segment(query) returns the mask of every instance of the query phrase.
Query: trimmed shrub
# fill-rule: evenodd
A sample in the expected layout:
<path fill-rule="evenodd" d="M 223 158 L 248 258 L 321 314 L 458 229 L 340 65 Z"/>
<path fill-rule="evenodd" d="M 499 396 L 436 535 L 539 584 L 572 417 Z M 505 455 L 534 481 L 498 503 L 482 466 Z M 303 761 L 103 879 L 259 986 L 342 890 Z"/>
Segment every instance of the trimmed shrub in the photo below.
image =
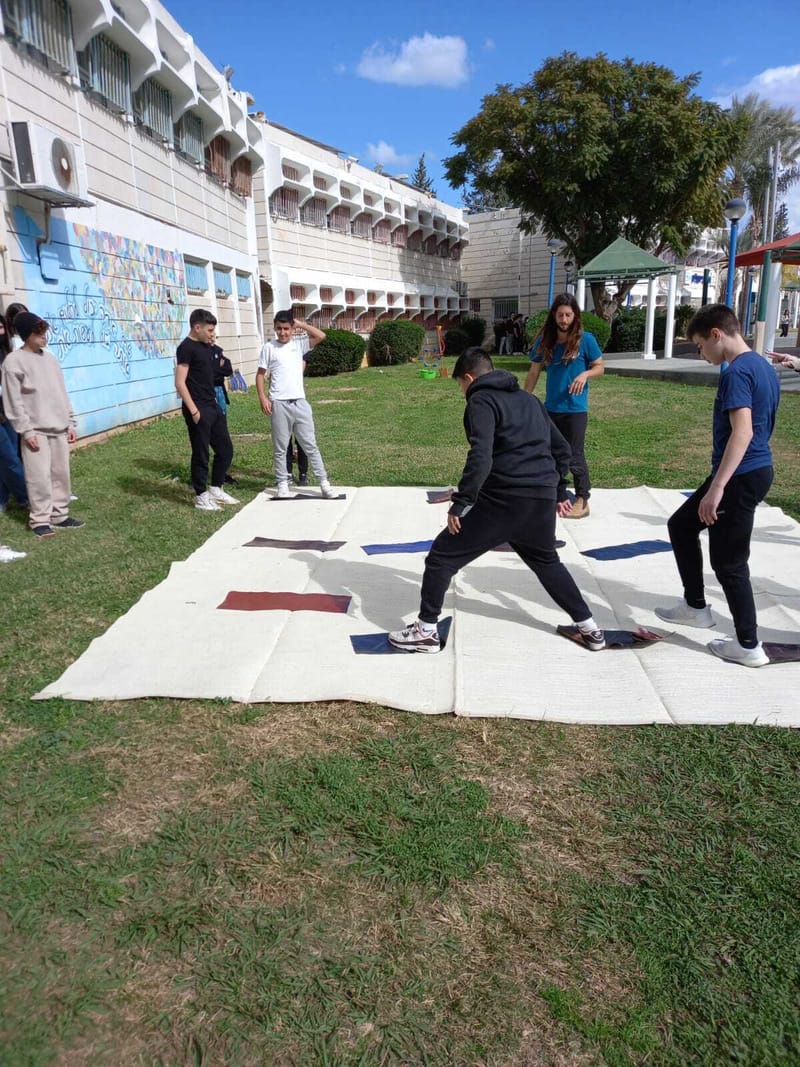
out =
<path fill-rule="evenodd" d="M 459 356 L 471 343 L 468 334 L 463 328 L 452 328 L 445 331 L 444 337 L 445 343 L 445 354 Z"/>
<path fill-rule="evenodd" d="M 369 366 L 385 366 L 404 363 L 419 356 L 425 337 L 425 331 L 422 325 L 406 320 L 395 320 L 377 324 L 370 335 L 367 350 Z"/>
<path fill-rule="evenodd" d="M 619 310 L 613 324 L 611 349 L 618 352 L 639 351 L 644 350 L 646 326 L 646 308 L 633 308 Z M 664 311 L 657 311 L 654 321 L 653 349 L 662 350 L 665 344 L 667 316 Z M 688 318 L 684 311 L 682 315 L 686 325 L 696 309 L 690 307 Z M 678 317 L 676 312 L 676 334 L 679 334 Z"/>
<path fill-rule="evenodd" d="M 324 340 L 316 345 L 308 354 L 306 373 L 309 377 L 330 376 L 345 372 L 352 372 L 360 367 L 366 346 L 365 339 L 352 331 L 335 329 L 328 329 Z"/>
<path fill-rule="evenodd" d="M 585 310 L 581 315 L 585 332 L 591 332 L 595 337 L 601 352 L 605 351 L 612 334 L 612 327 L 610 323 L 598 316 Z M 548 309 L 538 311 L 529 318 L 526 327 L 526 338 L 530 349 L 534 339 L 543 326 L 548 314 Z"/>
<path fill-rule="evenodd" d="M 466 347 L 481 346 L 485 339 L 487 327 L 486 320 L 480 317 L 474 316 L 463 319 L 458 328 L 466 334 L 468 343 Z"/>
<path fill-rule="evenodd" d="M 675 332 L 676 336 L 685 338 L 688 325 L 698 308 L 690 304 L 681 304 L 676 307 L 675 312 Z"/>

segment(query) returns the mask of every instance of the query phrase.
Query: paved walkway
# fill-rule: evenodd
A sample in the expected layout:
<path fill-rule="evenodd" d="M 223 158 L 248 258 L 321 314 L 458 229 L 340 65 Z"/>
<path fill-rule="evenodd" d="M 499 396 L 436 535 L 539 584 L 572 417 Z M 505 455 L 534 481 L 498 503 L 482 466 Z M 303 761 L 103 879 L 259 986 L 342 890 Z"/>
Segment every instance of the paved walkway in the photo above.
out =
<path fill-rule="evenodd" d="M 674 381 L 686 384 L 717 386 L 719 371 L 698 356 L 678 355 L 670 359 L 645 359 L 640 352 L 624 353 L 605 353 L 603 358 L 606 373 L 626 377 L 649 378 L 666 381 Z M 784 368 L 776 368 L 780 381 L 782 393 L 800 393 L 800 374 Z M 777 338 L 776 350 L 785 351 L 789 354 L 800 355 L 800 348 L 794 346 L 792 338 L 783 339 Z M 691 345 L 675 345 L 674 351 L 679 352 L 691 351 Z"/>

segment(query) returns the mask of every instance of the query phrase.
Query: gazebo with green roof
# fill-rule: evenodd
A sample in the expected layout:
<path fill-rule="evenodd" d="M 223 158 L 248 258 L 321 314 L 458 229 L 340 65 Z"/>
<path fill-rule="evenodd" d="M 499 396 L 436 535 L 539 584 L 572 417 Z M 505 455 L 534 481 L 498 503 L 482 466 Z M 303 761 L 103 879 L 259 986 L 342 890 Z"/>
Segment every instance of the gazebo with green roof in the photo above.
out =
<path fill-rule="evenodd" d="M 624 238 L 619 237 L 577 272 L 577 300 L 582 310 L 585 306 L 585 282 L 634 281 L 648 280 L 644 359 L 656 359 L 653 345 L 655 310 L 655 283 L 658 276 L 668 275 L 667 318 L 664 355 L 671 359 L 674 334 L 674 318 L 677 284 L 676 279 L 682 268 L 667 263 Z"/>

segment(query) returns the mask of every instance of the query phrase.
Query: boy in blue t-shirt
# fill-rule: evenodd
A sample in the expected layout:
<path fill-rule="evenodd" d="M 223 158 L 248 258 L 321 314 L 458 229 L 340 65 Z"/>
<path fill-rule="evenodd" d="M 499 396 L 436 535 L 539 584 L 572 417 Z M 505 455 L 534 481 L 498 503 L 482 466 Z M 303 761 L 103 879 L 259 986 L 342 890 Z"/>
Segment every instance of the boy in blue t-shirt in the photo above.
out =
<path fill-rule="evenodd" d="M 704 597 L 703 570 L 699 533 L 708 527 L 710 563 L 725 595 L 733 619 L 736 637 L 711 641 L 707 648 L 720 658 L 751 667 L 759 667 L 769 662 L 757 636 L 757 620 L 748 564 L 755 509 L 767 494 L 773 479 L 772 457 L 769 442 L 774 427 L 779 398 L 779 386 L 776 374 L 765 358 L 751 350 L 742 336 L 736 316 L 726 305 L 715 304 L 702 307 L 688 324 L 687 336 L 696 344 L 703 359 L 716 366 L 728 364 L 721 372 L 713 413 L 713 438 L 711 474 L 689 499 L 668 520 L 669 533 L 684 591 L 684 601 L 671 608 L 656 608 L 656 614 L 663 620 L 711 628 L 715 623 Z"/>

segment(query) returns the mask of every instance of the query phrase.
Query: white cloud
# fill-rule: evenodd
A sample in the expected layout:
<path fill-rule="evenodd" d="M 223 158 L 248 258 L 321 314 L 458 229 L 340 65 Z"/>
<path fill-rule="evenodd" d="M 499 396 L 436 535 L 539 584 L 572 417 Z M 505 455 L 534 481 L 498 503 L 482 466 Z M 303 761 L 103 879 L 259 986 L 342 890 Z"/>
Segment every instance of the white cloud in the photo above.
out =
<path fill-rule="evenodd" d="M 484 41 L 483 47 L 485 51 L 494 51 L 496 44 L 493 38 L 489 37 Z"/>
<path fill-rule="evenodd" d="M 376 42 L 364 51 L 357 69 L 359 75 L 371 81 L 407 86 L 418 86 L 429 85 L 447 88 L 455 88 L 467 81 L 469 74 L 466 41 L 460 36 L 435 36 L 426 32 L 423 36 L 413 37 L 399 45 L 399 50 L 387 51 L 380 42 Z"/>
<path fill-rule="evenodd" d="M 724 106 L 729 106 L 734 95 L 741 99 L 749 93 L 755 93 L 775 106 L 788 106 L 796 111 L 800 97 L 800 63 L 795 65 L 769 68 L 765 69 L 743 85 L 723 91 L 715 100 Z"/>
<path fill-rule="evenodd" d="M 406 154 L 398 153 L 394 147 L 383 140 L 379 140 L 378 145 L 369 143 L 367 147 L 367 157 L 371 162 L 376 163 L 393 170 L 402 168 L 408 165 L 412 161 L 412 156 Z"/>

